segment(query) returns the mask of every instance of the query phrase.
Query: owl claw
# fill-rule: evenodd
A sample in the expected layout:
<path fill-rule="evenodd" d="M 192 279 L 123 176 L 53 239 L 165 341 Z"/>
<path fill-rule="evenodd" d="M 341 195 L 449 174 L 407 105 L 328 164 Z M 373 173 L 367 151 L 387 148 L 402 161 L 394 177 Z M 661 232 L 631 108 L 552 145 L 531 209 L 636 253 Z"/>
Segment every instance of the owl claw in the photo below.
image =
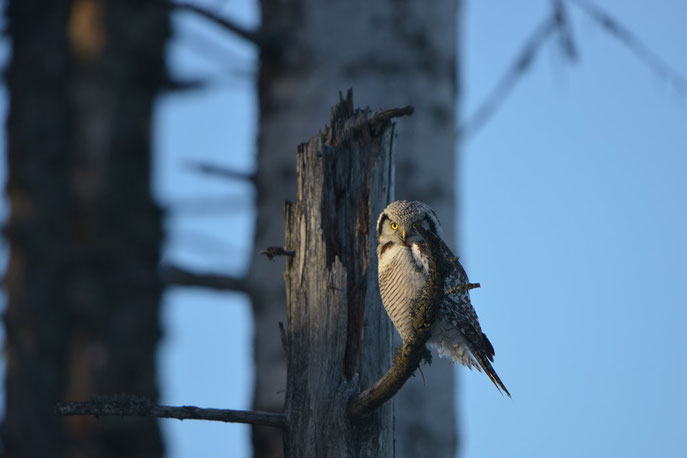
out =
<path fill-rule="evenodd" d="M 422 358 L 425 364 L 427 365 L 431 365 L 432 363 L 432 355 L 430 350 L 426 347 L 425 346 L 424 351 Z"/>

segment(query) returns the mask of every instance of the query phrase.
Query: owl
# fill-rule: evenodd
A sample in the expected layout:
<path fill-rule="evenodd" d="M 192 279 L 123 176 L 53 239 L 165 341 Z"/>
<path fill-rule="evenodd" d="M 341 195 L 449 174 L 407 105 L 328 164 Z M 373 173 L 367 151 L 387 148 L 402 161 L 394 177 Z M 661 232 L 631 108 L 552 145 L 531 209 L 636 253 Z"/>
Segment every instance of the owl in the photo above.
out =
<path fill-rule="evenodd" d="M 394 201 L 382 211 L 377 223 L 378 254 L 378 275 L 380 291 L 384 307 L 404 342 L 413 335 L 413 312 L 429 275 L 428 262 L 429 253 L 422 236 L 412 228 L 415 223 L 443 238 L 442 228 L 434 211 L 426 204 L 415 201 Z M 471 303 L 468 289 L 455 287 L 469 283 L 466 272 L 446 244 L 442 242 L 441 254 L 437 262 L 449 264 L 449 273 L 446 278 L 445 297 L 440 306 L 428 343 L 429 348 L 435 348 L 441 357 L 446 357 L 471 369 L 475 367 L 485 372 L 498 389 L 511 396 L 491 365 L 494 355 L 494 349 L 486 335 L 482 332 L 477 315 Z"/>

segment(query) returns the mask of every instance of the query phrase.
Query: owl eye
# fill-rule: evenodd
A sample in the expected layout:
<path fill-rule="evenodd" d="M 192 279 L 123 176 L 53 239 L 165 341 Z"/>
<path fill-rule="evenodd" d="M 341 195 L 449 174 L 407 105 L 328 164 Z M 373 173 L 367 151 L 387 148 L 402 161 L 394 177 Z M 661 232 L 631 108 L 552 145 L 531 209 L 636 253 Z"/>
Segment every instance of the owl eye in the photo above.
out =
<path fill-rule="evenodd" d="M 390 226 L 394 231 L 398 229 L 398 224 L 396 222 L 392 222 L 391 221 Z"/>

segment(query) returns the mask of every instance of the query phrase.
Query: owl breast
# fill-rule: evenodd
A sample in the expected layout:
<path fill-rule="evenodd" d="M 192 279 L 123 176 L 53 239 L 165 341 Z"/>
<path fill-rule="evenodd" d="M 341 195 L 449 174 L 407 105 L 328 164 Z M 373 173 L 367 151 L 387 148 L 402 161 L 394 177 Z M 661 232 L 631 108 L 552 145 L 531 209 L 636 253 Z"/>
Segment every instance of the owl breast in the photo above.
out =
<path fill-rule="evenodd" d="M 412 249 L 400 244 L 395 244 L 390 248 L 383 251 L 379 258 L 379 268 L 378 272 L 380 291 L 384 306 L 394 325 L 404 341 L 411 337 L 413 332 L 412 321 L 412 313 L 426 280 L 427 275 L 423 265 L 413 254 Z"/>

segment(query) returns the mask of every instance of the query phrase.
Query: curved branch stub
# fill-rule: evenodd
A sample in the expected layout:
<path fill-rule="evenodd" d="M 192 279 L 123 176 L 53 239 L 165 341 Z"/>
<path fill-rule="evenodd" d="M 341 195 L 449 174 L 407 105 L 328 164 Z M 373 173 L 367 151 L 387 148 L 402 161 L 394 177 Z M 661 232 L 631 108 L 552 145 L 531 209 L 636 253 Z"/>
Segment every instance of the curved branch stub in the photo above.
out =
<path fill-rule="evenodd" d="M 397 393 L 418 367 L 426 352 L 425 344 L 431 335 L 431 331 L 439 306 L 443 300 L 444 294 L 444 283 L 447 272 L 438 261 L 441 253 L 441 240 L 433 233 L 419 226 L 415 227 L 424 239 L 430 255 L 428 264 L 429 276 L 421 296 L 413 322 L 415 337 L 403 343 L 398 349 L 389 370 L 369 388 L 358 395 L 349 403 L 349 414 L 355 422 L 370 413 L 390 399 Z"/>

